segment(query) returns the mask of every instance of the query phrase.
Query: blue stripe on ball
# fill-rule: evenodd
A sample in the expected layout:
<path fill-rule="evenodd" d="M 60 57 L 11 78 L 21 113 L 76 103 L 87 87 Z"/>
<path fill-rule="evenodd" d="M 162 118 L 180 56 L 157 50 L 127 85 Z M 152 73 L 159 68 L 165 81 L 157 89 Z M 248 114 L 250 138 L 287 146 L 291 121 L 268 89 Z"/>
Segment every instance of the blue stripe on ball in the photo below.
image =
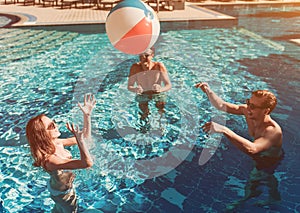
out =
<path fill-rule="evenodd" d="M 121 8 L 128 7 L 134 7 L 139 9 L 144 10 L 145 14 L 149 13 L 149 10 L 145 7 L 144 3 L 139 0 L 125 0 L 119 3 L 114 7 L 112 9 L 109 13 L 108 16 L 115 11 Z"/>

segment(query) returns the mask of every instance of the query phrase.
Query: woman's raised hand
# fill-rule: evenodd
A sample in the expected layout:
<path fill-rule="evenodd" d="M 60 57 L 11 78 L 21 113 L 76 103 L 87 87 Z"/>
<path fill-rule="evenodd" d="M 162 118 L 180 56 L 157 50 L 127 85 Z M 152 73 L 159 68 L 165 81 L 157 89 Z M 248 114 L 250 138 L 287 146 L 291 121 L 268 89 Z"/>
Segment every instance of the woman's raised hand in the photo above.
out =
<path fill-rule="evenodd" d="M 85 94 L 84 99 L 84 103 L 83 107 L 79 102 L 78 105 L 80 108 L 84 115 L 89 116 L 91 115 L 92 111 L 96 104 L 96 100 L 93 94 Z"/>
<path fill-rule="evenodd" d="M 75 123 L 69 124 L 71 123 L 67 122 L 66 126 L 68 130 L 72 132 L 76 138 L 77 140 L 82 141 L 83 141 L 83 131 L 79 129 L 79 126 L 74 124 Z"/>

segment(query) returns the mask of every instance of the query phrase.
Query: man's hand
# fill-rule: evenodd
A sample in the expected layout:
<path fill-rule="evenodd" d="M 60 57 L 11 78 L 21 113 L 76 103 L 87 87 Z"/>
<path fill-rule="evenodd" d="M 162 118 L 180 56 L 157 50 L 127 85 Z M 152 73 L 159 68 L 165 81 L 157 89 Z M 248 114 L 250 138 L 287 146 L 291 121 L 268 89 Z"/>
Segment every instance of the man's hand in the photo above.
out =
<path fill-rule="evenodd" d="M 161 92 L 161 85 L 157 84 L 153 84 L 152 89 L 154 92 L 159 92 L 157 93 Z"/>
<path fill-rule="evenodd" d="M 205 93 L 208 91 L 206 90 L 210 88 L 209 87 L 208 83 L 204 82 L 199 82 L 201 83 L 198 83 L 194 86 L 197 88 L 201 88 L 201 90 Z"/>
<path fill-rule="evenodd" d="M 226 127 L 217 123 L 213 122 L 208 122 L 202 126 L 202 128 L 205 132 L 210 134 L 217 133 L 224 133 Z"/>
<path fill-rule="evenodd" d="M 136 88 L 136 93 L 138 94 L 142 94 L 144 90 L 143 89 L 141 85 L 138 85 Z"/>

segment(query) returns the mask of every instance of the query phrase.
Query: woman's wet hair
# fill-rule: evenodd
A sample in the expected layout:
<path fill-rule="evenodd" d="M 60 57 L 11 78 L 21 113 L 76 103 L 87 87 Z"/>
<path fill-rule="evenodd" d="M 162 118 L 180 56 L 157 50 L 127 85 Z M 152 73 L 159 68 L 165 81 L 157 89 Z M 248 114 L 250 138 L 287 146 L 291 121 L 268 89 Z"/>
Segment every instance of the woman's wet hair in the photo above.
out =
<path fill-rule="evenodd" d="M 43 114 L 38 115 L 38 116 L 31 118 L 28 122 L 26 126 L 26 135 L 34 161 L 33 165 L 38 167 L 40 166 L 44 166 L 45 161 L 49 155 L 54 154 L 55 152 L 55 147 L 53 143 L 50 135 L 47 131 L 42 119 L 45 115 Z"/>

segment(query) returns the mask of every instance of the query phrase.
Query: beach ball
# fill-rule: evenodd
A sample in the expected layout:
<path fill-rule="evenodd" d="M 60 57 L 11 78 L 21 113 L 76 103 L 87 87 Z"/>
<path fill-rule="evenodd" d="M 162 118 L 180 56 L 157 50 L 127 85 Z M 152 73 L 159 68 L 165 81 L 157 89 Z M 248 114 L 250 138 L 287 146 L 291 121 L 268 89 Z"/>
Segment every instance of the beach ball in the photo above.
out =
<path fill-rule="evenodd" d="M 105 26 L 107 35 L 111 43 L 115 48 L 124 53 L 129 54 L 140 54 L 154 45 L 157 40 L 159 36 L 160 30 L 160 24 L 157 16 L 155 12 L 151 7 L 139 0 L 124 0 L 116 5 L 109 13 L 107 17 Z"/>

